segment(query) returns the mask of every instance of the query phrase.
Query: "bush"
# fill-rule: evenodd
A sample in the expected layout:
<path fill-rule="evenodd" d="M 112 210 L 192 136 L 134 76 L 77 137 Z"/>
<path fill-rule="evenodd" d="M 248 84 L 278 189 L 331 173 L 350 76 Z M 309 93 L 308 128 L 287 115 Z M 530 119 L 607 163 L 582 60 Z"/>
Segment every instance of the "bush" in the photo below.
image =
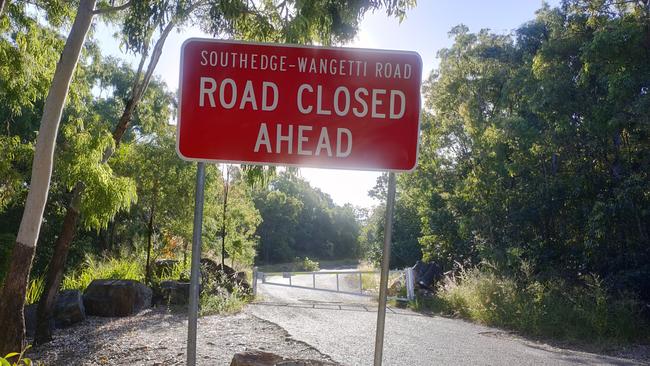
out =
<path fill-rule="evenodd" d="M 435 299 L 426 302 L 418 301 L 414 306 L 432 308 L 437 311 L 473 320 L 482 324 L 509 328 L 529 335 L 568 340 L 587 340 L 595 342 L 607 341 L 628 342 L 646 338 L 650 334 L 642 323 L 641 306 L 640 302 L 630 295 L 623 295 L 617 298 L 609 296 L 602 282 L 595 276 L 586 276 L 580 285 L 570 285 L 560 280 L 545 281 L 529 280 L 521 284 L 512 278 L 499 276 L 487 271 L 474 268 L 461 271 L 458 276 L 445 278 Z"/>
<path fill-rule="evenodd" d="M 90 256 L 87 256 L 81 268 L 71 274 L 65 276 L 62 282 L 62 289 L 76 289 L 82 291 L 95 279 L 122 279 L 144 281 L 144 264 L 137 258 L 110 258 L 102 260 L 97 260 Z"/>
<path fill-rule="evenodd" d="M 313 272 L 318 271 L 320 270 L 319 266 L 319 262 L 310 259 L 310 258 L 306 257 L 303 259 L 297 257 L 294 262 L 294 270 L 297 271 L 304 271 Z"/>
<path fill-rule="evenodd" d="M 219 314 L 231 314 L 239 312 L 250 300 L 250 296 L 236 287 L 232 292 L 222 291 L 215 292 L 207 291 L 203 291 L 200 297 L 200 308 L 199 315 L 203 316 Z"/>
<path fill-rule="evenodd" d="M 178 261 L 169 269 L 165 268 L 159 276 L 153 274 L 154 280 L 156 282 L 160 282 L 169 280 L 184 281 L 189 281 L 191 273 L 190 274 L 191 269 L 189 263 L 183 263 L 183 261 Z"/>

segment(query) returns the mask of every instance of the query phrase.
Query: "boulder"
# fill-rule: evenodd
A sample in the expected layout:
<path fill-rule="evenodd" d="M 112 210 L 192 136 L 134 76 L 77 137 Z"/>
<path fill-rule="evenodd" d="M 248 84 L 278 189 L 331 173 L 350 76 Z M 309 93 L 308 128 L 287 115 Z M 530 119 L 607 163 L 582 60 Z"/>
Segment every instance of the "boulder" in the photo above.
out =
<path fill-rule="evenodd" d="M 244 272 L 237 272 L 235 276 L 235 281 L 239 286 L 243 290 L 247 291 L 251 289 L 251 286 L 247 279 L 246 273 Z"/>
<path fill-rule="evenodd" d="M 65 327 L 85 320 L 86 316 L 85 309 L 81 292 L 78 290 L 66 290 L 60 292 L 57 298 L 54 311 L 55 324 L 57 328 Z"/>
<path fill-rule="evenodd" d="M 33 338 L 35 334 L 36 329 L 37 317 L 37 309 L 38 303 L 27 305 L 24 308 L 24 315 L 26 335 L 28 337 Z M 50 324 L 53 328 L 54 323 Z"/>
<path fill-rule="evenodd" d="M 205 257 L 201 261 L 201 284 L 202 288 L 212 291 L 218 287 L 225 288 L 231 293 L 236 285 L 245 291 L 250 291 L 251 286 L 247 280 L 245 272 L 237 272 L 232 268 L 226 265 L 218 264 L 214 261 Z"/>
<path fill-rule="evenodd" d="M 154 273 L 159 277 L 163 276 L 163 274 L 167 273 L 171 273 L 174 267 L 178 262 L 178 260 L 170 259 L 159 259 L 154 262 Z"/>
<path fill-rule="evenodd" d="M 306 359 L 288 359 L 276 354 L 255 350 L 251 351 L 247 351 L 235 354 L 229 366 L 333 366 L 338 364 L 329 362 Z"/>
<path fill-rule="evenodd" d="M 184 305 L 188 303 L 190 288 L 190 282 L 172 281 L 162 281 L 160 284 L 160 293 L 162 298 L 161 300 L 163 304 L 170 305 Z"/>
<path fill-rule="evenodd" d="M 83 296 L 83 300 L 87 315 L 91 315 L 109 317 L 119 317 L 133 315 L 141 310 L 151 306 L 152 294 L 152 290 L 144 284 L 134 280 L 112 280 L 100 279 L 98 280 L 93 280 L 86 289 Z"/>
<path fill-rule="evenodd" d="M 415 282 L 422 288 L 431 289 L 435 283 L 442 277 L 443 273 L 442 269 L 434 262 L 429 263 L 425 263 L 418 260 L 413 268 L 415 275 Z"/>
<path fill-rule="evenodd" d="M 85 320 L 86 315 L 81 292 L 77 290 L 65 290 L 58 294 L 54 310 L 54 317 L 50 322 L 50 329 L 66 327 Z M 37 324 L 37 313 L 38 303 L 26 305 L 24 309 L 24 313 L 26 333 L 27 337 L 34 337 Z"/>

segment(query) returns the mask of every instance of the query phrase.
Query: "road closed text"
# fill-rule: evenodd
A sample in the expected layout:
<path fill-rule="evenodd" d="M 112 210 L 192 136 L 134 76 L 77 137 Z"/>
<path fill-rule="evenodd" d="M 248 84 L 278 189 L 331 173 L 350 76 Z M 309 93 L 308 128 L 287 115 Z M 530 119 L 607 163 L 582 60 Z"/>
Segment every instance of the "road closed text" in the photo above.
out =
<path fill-rule="evenodd" d="M 178 149 L 182 157 L 191 159 L 324 166 L 353 168 L 365 166 L 363 160 L 373 160 L 371 169 L 409 170 L 416 162 L 419 123 L 421 62 L 417 54 L 402 52 L 394 55 L 388 51 L 286 47 L 197 40 L 185 43 L 182 59 L 181 92 Z M 399 142 L 408 138 L 408 147 Z"/>
<path fill-rule="evenodd" d="M 291 97 L 295 102 L 295 108 L 303 115 L 314 114 L 324 116 L 331 116 L 398 120 L 403 117 L 406 109 L 406 100 L 404 92 L 396 90 L 358 88 L 351 90 L 344 86 L 339 86 L 330 94 L 324 93 L 322 85 L 301 84 Z M 276 139 L 270 140 L 267 122 L 261 122 L 253 150 L 256 153 L 260 151 L 281 154 L 317 155 L 324 154 L 329 157 L 345 158 L 350 154 L 353 140 L 351 130 L 344 128 L 327 129 L 323 126 L 315 136 L 310 125 L 297 125 L 281 123 L 275 123 Z M 198 103 L 201 108 L 220 108 L 226 110 L 234 109 L 272 112 L 277 109 L 279 101 L 282 97 L 276 84 L 270 81 L 264 81 L 256 84 L 250 80 L 238 82 L 230 78 L 219 80 L 209 77 L 201 77 Z M 314 151 L 303 148 L 303 144 L 311 139 L 318 140 Z M 287 144 L 283 152 L 282 143 Z M 330 140 L 330 135 L 336 137 Z"/>

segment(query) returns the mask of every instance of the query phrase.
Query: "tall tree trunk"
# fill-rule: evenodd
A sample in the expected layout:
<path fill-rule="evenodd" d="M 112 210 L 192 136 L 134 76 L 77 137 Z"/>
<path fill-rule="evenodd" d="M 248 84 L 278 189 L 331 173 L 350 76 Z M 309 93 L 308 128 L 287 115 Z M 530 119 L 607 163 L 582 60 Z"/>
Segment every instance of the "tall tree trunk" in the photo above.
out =
<path fill-rule="evenodd" d="M 52 340 L 51 320 L 54 312 L 50 310 L 54 308 L 58 296 L 58 292 L 69 250 L 69 246 L 75 236 L 79 213 L 78 207 L 81 197 L 81 191 L 80 184 L 77 184 L 73 190 L 72 204 L 68 208 L 65 215 L 62 230 L 55 243 L 54 250 L 55 255 L 51 259 L 47 272 L 44 292 L 38 304 L 37 313 L 37 327 L 35 337 L 35 344 L 42 344 Z"/>
<path fill-rule="evenodd" d="M 0 16 L 1 16 L 3 12 L 6 5 L 7 5 L 8 1 L 4 0 L 0 0 Z"/>
<path fill-rule="evenodd" d="M 55 245 L 55 250 L 48 267 L 45 292 L 48 296 L 43 296 L 39 302 L 37 320 L 37 328 L 36 339 L 37 343 L 44 343 L 52 339 L 51 331 L 49 327 L 50 320 L 53 316 L 56 301 L 70 246 L 75 235 L 79 212 L 78 208 L 79 203 L 74 201 L 79 199 L 83 191 L 83 185 L 78 182 L 73 190 L 73 201 L 68 205 L 64 222 Z M 116 147 L 118 146 L 132 119 L 133 114 L 147 87 L 162 53 L 165 40 L 176 23 L 170 22 L 163 31 L 155 46 L 145 73 L 141 81 L 142 70 L 147 54 L 143 55 L 136 77 L 133 83 L 131 97 L 127 102 L 119 121 L 113 132 Z M 105 150 L 102 159 L 102 163 L 107 163 L 115 150 L 109 148 Z"/>
<path fill-rule="evenodd" d="M 92 22 L 95 0 L 81 0 L 78 8 L 76 17 L 56 68 L 45 103 L 34 154 L 30 187 L 11 259 L 10 266 L 0 297 L 4 303 L 0 310 L 0 323 L 4 329 L 0 333 L 0 354 L 4 354 L 22 349 L 25 343 L 24 304 L 26 288 L 39 234 L 44 209 L 47 199 L 52 171 L 54 149 L 61 117 L 70 85 L 86 35 Z"/>

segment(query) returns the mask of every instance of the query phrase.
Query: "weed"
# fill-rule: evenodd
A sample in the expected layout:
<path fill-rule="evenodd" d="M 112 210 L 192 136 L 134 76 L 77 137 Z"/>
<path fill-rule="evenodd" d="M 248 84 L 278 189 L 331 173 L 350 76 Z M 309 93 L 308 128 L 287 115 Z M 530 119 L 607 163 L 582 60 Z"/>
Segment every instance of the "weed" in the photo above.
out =
<path fill-rule="evenodd" d="M 30 305 L 38 302 L 44 291 L 45 287 L 45 281 L 44 276 L 39 276 L 34 279 L 30 280 L 30 281 L 26 290 L 26 296 L 25 301 L 26 305 Z"/>
<path fill-rule="evenodd" d="M 456 276 L 446 277 L 441 284 L 435 297 L 428 299 L 419 299 L 410 305 L 419 310 L 427 309 L 437 312 L 466 318 L 483 324 L 508 328 L 530 335 L 565 340 L 595 343 L 629 342 L 647 338 L 649 333 L 643 323 L 640 303 L 630 295 L 625 295 L 615 298 L 609 296 L 602 281 L 597 276 L 585 276 L 581 285 L 570 285 L 561 280 L 555 280 L 542 282 L 530 279 L 521 284 L 512 278 L 498 276 L 489 271 L 474 268 L 462 271 Z"/>
<path fill-rule="evenodd" d="M 87 256 L 82 267 L 78 270 L 70 274 L 65 276 L 62 282 L 62 289 L 75 289 L 83 291 L 94 279 L 125 279 L 142 281 L 144 278 L 143 266 L 137 258 L 112 258 L 101 260 L 97 260 L 90 256 Z"/>
<path fill-rule="evenodd" d="M 215 292 L 205 291 L 201 294 L 200 301 L 200 308 L 199 315 L 203 316 L 221 314 L 232 314 L 237 313 L 242 310 L 245 305 L 252 300 L 252 297 L 243 292 L 236 286 L 231 293 L 224 290 L 216 291 Z"/>

